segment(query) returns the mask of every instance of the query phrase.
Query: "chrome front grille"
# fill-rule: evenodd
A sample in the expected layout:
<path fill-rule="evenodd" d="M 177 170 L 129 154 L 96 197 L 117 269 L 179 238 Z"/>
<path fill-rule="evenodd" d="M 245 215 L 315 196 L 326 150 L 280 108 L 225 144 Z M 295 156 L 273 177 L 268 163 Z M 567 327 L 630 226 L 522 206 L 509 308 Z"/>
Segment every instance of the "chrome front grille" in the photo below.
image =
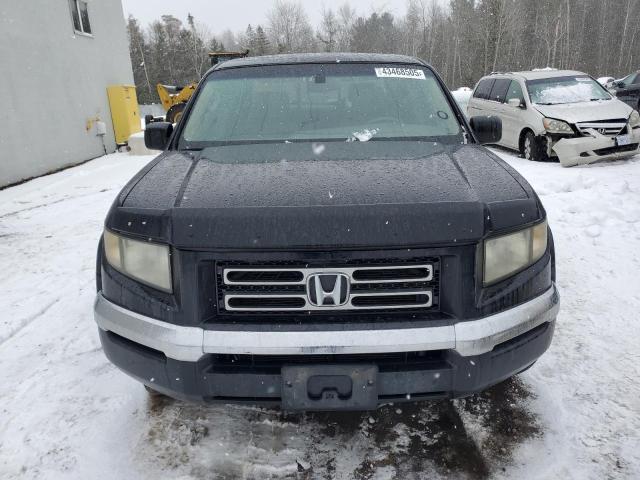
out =
<path fill-rule="evenodd" d="M 612 120 L 599 121 L 587 122 L 581 122 L 576 124 L 578 131 L 583 135 L 589 135 L 589 130 L 593 130 L 605 136 L 614 137 L 622 133 L 626 128 L 628 122 L 624 119 L 616 119 Z"/>
<path fill-rule="evenodd" d="M 353 265 L 330 267 L 306 267 L 297 268 L 287 265 L 280 267 L 276 265 L 262 266 L 219 266 L 219 305 L 222 312 L 298 312 L 302 311 L 317 312 L 390 310 L 409 309 L 432 309 L 437 303 L 439 274 L 437 262 L 428 263 L 404 264 Z M 344 282 L 335 290 L 342 278 Z"/>

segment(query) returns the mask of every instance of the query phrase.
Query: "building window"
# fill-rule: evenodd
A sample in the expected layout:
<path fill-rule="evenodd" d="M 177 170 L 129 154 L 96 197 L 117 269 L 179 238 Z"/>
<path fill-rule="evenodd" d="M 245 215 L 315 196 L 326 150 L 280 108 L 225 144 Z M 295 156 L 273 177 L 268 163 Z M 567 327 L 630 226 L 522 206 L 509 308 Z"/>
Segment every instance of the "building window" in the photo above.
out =
<path fill-rule="evenodd" d="M 69 0 L 69 2 L 72 18 L 74 29 L 76 32 L 91 35 L 91 29 L 88 12 L 88 5 L 86 1 L 78 0 Z"/>

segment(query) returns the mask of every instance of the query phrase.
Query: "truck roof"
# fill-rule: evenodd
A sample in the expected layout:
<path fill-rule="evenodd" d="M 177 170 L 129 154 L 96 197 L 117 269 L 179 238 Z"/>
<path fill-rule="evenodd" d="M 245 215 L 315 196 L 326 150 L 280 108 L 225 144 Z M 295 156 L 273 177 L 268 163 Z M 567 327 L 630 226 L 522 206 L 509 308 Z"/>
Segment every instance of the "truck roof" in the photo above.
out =
<path fill-rule="evenodd" d="M 401 55 L 391 54 L 353 53 L 306 53 L 302 54 L 285 54 L 250 57 L 229 60 L 216 66 L 216 70 L 238 67 L 276 65 L 315 63 L 359 63 L 412 64 L 427 65 L 422 61 L 413 57 Z"/>

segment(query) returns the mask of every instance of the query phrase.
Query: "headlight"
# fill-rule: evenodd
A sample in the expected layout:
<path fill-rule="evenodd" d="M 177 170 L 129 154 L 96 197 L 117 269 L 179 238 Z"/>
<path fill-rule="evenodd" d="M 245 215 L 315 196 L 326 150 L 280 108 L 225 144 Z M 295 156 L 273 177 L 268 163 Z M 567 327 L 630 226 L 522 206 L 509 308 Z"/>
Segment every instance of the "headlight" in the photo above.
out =
<path fill-rule="evenodd" d="M 113 268 L 130 277 L 155 288 L 168 292 L 172 291 L 169 246 L 140 241 L 117 235 L 105 229 L 104 234 L 104 248 L 107 261 Z"/>
<path fill-rule="evenodd" d="M 547 222 L 546 220 L 534 226 L 517 232 L 486 240 L 484 244 L 484 285 L 489 284 L 507 277 L 523 269 L 539 260 L 547 250 Z"/>
<path fill-rule="evenodd" d="M 633 110 L 629 118 L 629 125 L 633 128 L 640 127 L 640 114 L 637 110 Z"/>
<path fill-rule="evenodd" d="M 559 120 L 547 118 L 543 118 L 543 123 L 545 130 L 550 133 L 566 134 L 570 134 L 574 133 L 572 129 L 568 123 Z"/>

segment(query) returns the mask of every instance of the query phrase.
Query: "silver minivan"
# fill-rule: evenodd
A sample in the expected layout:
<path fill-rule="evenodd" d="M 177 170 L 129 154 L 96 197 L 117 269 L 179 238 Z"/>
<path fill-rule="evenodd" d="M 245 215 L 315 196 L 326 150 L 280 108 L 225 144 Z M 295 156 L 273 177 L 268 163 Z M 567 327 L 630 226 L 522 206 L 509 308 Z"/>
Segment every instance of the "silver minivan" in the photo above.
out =
<path fill-rule="evenodd" d="M 540 161 L 559 160 L 563 166 L 571 166 L 627 157 L 639 153 L 640 137 L 640 113 L 617 99 L 589 75 L 575 71 L 544 69 L 540 70 L 506 73 L 494 73 L 481 79 L 476 86 L 468 105 L 468 117 L 479 115 L 495 115 L 501 118 L 503 127 L 502 138 L 499 145 L 519 151 L 526 159 Z"/>

